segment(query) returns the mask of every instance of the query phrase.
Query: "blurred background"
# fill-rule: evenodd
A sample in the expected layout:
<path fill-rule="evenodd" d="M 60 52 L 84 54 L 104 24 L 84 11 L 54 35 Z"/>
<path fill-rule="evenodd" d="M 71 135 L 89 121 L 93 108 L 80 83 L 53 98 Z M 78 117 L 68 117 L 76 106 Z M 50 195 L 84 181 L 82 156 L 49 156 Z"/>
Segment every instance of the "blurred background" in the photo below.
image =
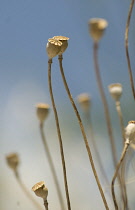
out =
<path fill-rule="evenodd" d="M 92 99 L 91 115 L 97 144 L 109 179 L 110 181 L 114 171 L 112 161 L 103 108 L 97 86 L 93 65 L 92 42 L 88 30 L 88 19 L 95 17 L 99 17 L 107 19 L 109 25 L 103 38 L 100 43 L 99 52 L 99 61 L 101 74 L 103 83 L 109 106 L 115 139 L 117 146 L 118 157 L 120 156 L 122 145 L 119 122 L 113 101 L 108 92 L 108 85 L 111 83 L 121 83 L 123 86 L 123 95 L 121 101 L 125 127 L 129 120 L 135 120 L 134 102 L 131 91 L 127 67 L 124 45 L 124 35 L 126 22 L 130 1 L 125 0 L 121 1 L 117 0 L 79 0 L 69 1 L 42 0 L 38 1 L 34 0 L 25 0 L 21 1 L 13 0 L 2 0 L 0 11 L 0 70 L 1 74 L 0 81 L 0 148 L 0 209 L 3 210 L 32 210 L 36 209 L 21 190 L 15 179 L 13 172 L 8 168 L 4 156 L 12 152 L 18 152 L 20 159 L 20 165 L 19 170 L 21 178 L 30 191 L 32 186 L 37 182 L 44 181 L 49 190 L 48 203 L 49 201 L 49 210 L 60 209 L 57 193 L 46 157 L 40 136 L 39 129 L 39 122 L 36 115 L 35 105 L 40 102 L 51 104 L 48 87 L 47 70 L 47 63 L 46 44 L 48 39 L 56 35 L 62 35 L 70 38 L 68 48 L 64 54 L 63 65 L 68 84 L 73 97 L 76 101 L 76 96 L 81 93 L 86 92 L 90 94 Z M 58 60 L 54 57 L 52 68 L 52 77 L 53 89 L 59 115 L 66 161 L 70 196 L 72 209 L 96 210 L 103 210 L 104 206 L 102 201 L 93 176 L 80 130 L 75 116 L 65 91 L 59 71 Z M 59 147 L 53 111 L 51 110 L 45 125 L 45 133 L 53 159 L 61 187 L 62 194 L 66 204 Z M 134 25 L 135 13 L 134 10 L 130 27 L 129 40 L 129 46 L 132 69 L 135 69 L 134 57 L 135 53 L 135 29 Z M 128 192 L 128 197 L 132 210 L 135 204 L 133 196 L 134 183 L 127 184 Z M 42 199 L 38 198 L 31 192 L 36 200 L 42 205 Z M 134 178 L 134 173 L 128 174 L 127 180 Z M 108 201 L 110 201 L 108 194 L 106 194 Z M 133 71 L 134 80 L 135 78 L 135 72 Z M 82 117 L 82 112 L 78 106 Z"/>

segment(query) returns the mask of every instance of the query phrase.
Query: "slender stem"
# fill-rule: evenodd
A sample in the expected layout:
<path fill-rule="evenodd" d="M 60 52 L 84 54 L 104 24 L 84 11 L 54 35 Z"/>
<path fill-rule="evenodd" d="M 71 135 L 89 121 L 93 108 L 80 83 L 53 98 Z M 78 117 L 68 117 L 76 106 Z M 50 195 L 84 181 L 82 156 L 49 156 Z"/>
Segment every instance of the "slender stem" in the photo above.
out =
<path fill-rule="evenodd" d="M 37 201 L 36 203 L 36 201 L 32 196 L 22 181 L 19 175 L 18 171 L 15 171 L 15 176 L 21 188 L 27 197 L 31 200 L 38 210 L 42 210 L 42 206 L 41 208 L 40 203 L 39 205 Z"/>
<path fill-rule="evenodd" d="M 58 60 L 59 58 L 59 62 L 60 70 L 62 76 L 63 82 L 69 98 L 74 110 L 79 123 L 82 134 L 84 141 L 88 154 L 90 162 L 93 172 L 94 175 L 100 192 L 102 198 L 106 209 L 109 210 L 109 208 L 103 191 L 97 174 L 94 163 L 91 152 L 88 142 L 84 129 L 80 115 L 75 104 L 67 84 L 62 64 L 62 59 L 63 59 L 62 55 L 59 55 Z"/>
<path fill-rule="evenodd" d="M 127 150 L 129 146 L 129 141 L 126 141 L 124 146 L 122 154 L 120 160 L 117 165 L 116 168 L 112 181 L 111 185 L 111 189 L 114 205 L 116 210 L 118 210 L 118 205 L 116 199 L 114 188 L 114 184 L 117 176 L 118 174 L 119 169 L 125 157 Z"/>
<path fill-rule="evenodd" d="M 98 86 L 102 101 L 104 109 L 104 111 L 106 122 L 108 133 L 110 139 L 112 154 L 114 167 L 116 167 L 117 163 L 117 159 L 115 143 L 112 131 L 112 129 L 110 117 L 109 110 L 107 102 L 104 91 L 101 78 L 100 73 L 98 62 L 98 42 L 94 42 L 93 49 L 94 62 L 95 68 L 96 77 Z M 121 194 L 123 201 L 124 202 L 125 202 L 124 193 L 123 195 L 122 186 L 122 181 L 120 176 L 118 176 L 118 178 L 121 188 Z"/>
<path fill-rule="evenodd" d="M 128 14 L 127 22 L 126 22 L 125 37 L 125 46 L 127 61 L 128 65 L 128 69 L 129 73 L 130 81 L 131 86 L 134 99 L 135 99 L 135 90 L 133 78 L 132 73 L 132 71 L 130 59 L 128 47 L 128 42 L 129 32 L 129 28 L 131 17 L 132 12 L 135 0 L 132 0 L 130 6 Z"/>
<path fill-rule="evenodd" d="M 98 43 L 96 42 L 94 42 L 93 51 L 94 60 L 95 70 L 97 82 L 98 86 L 102 101 L 104 108 L 105 117 L 108 131 L 108 133 L 110 140 L 112 152 L 112 154 L 114 166 L 116 166 L 117 162 L 116 149 L 114 140 L 113 136 L 111 123 L 109 111 L 107 102 L 104 91 L 101 79 L 99 68 L 97 55 L 98 47 Z"/>
<path fill-rule="evenodd" d="M 109 182 L 109 181 L 106 174 L 102 161 L 102 157 L 101 159 L 100 154 L 98 150 L 98 149 L 94 135 L 93 128 L 91 120 L 91 117 L 89 112 L 86 112 L 85 115 L 85 117 L 88 122 L 90 134 L 90 141 L 93 146 L 95 156 L 97 160 L 99 167 L 100 172 L 101 170 L 102 178 L 105 180 L 106 184 L 106 185 L 110 185 Z"/>
<path fill-rule="evenodd" d="M 52 103 L 54 113 L 55 117 L 56 124 L 58 136 L 60 149 L 62 163 L 63 171 L 64 180 L 65 188 L 67 202 L 68 210 L 71 210 L 70 200 L 69 196 L 68 187 L 67 178 L 66 171 L 66 167 L 64 155 L 63 145 L 62 140 L 60 128 L 58 116 L 56 107 L 53 95 L 52 85 L 51 78 L 51 69 L 52 59 L 49 59 L 48 62 L 48 79 L 49 87 L 50 95 Z"/>
<path fill-rule="evenodd" d="M 122 136 L 123 140 L 123 146 L 125 142 L 125 133 L 124 124 L 123 117 L 120 104 L 120 101 L 116 101 L 116 108 L 118 115 L 120 123 L 121 131 Z"/>
<path fill-rule="evenodd" d="M 43 123 L 40 123 L 40 130 L 41 138 L 43 143 L 47 158 L 48 158 L 49 166 L 50 166 L 53 177 L 54 182 L 56 187 L 57 192 L 61 207 L 62 210 L 63 210 L 65 209 L 63 200 L 59 184 L 57 177 L 55 168 L 53 162 L 49 149 L 45 136 L 43 128 Z"/>
<path fill-rule="evenodd" d="M 45 200 L 44 201 L 45 210 L 49 210 L 48 206 L 48 202 L 49 201 Z"/>
<path fill-rule="evenodd" d="M 124 196 L 124 208 L 127 209 L 128 207 L 128 203 L 127 194 L 125 180 L 125 161 L 123 161 L 123 163 L 121 167 L 121 175 L 122 185 Z M 120 104 L 120 101 L 116 101 L 116 108 L 118 115 L 120 123 L 122 137 L 123 139 L 123 144 L 124 146 L 125 138 L 125 133 L 124 126 L 123 117 Z"/>

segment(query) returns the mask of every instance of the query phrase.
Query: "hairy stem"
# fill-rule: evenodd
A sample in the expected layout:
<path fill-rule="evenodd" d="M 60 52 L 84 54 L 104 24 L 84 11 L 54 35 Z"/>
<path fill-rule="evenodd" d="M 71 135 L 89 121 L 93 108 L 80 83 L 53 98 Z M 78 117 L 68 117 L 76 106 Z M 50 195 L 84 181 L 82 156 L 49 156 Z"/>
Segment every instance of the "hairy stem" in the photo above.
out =
<path fill-rule="evenodd" d="M 93 172 L 94 175 L 100 192 L 102 198 L 105 206 L 106 210 L 109 210 L 109 208 L 103 191 L 97 174 L 94 163 L 92 156 L 92 155 L 88 142 L 84 129 L 80 115 L 75 104 L 69 89 L 68 86 L 64 73 L 63 67 L 62 64 L 62 59 L 63 59 L 62 55 L 59 55 L 58 60 L 59 58 L 59 63 L 61 75 L 62 75 L 63 82 L 69 98 L 74 110 L 79 123 L 82 134 L 84 141 L 88 154 L 90 162 Z"/>
<path fill-rule="evenodd" d="M 124 147 L 120 160 L 117 165 L 116 168 L 112 181 L 111 185 L 111 189 L 114 205 L 116 210 L 118 210 L 118 205 L 116 199 L 114 188 L 114 184 L 117 176 L 118 174 L 119 169 L 125 157 L 127 150 L 129 146 L 129 141 L 126 141 Z"/>
<path fill-rule="evenodd" d="M 132 73 L 132 71 L 130 59 L 128 47 L 128 42 L 129 32 L 129 28 L 131 17 L 132 12 L 135 0 L 132 0 L 130 6 L 128 14 L 127 22 L 126 22 L 125 37 L 125 45 L 126 55 L 127 59 L 128 69 L 130 80 L 130 82 L 131 86 L 134 99 L 135 101 L 135 90 L 133 78 Z"/>
<path fill-rule="evenodd" d="M 61 134 L 59 122 L 57 111 L 54 99 L 52 87 L 51 76 L 51 69 L 52 59 L 49 59 L 48 62 L 48 79 L 49 87 L 50 95 L 52 103 L 54 113 L 55 117 L 56 124 L 58 136 L 60 149 L 62 163 L 63 171 L 64 180 L 65 188 L 67 202 L 68 210 L 71 210 L 70 200 L 69 196 L 68 187 L 67 178 L 66 167 L 64 155 L 63 144 Z"/>
<path fill-rule="evenodd" d="M 125 161 L 123 161 L 123 163 L 121 167 L 121 177 L 122 185 L 124 196 L 124 209 L 127 209 L 128 207 L 128 203 L 127 194 L 125 180 Z M 123 117 L 120 104 L 120 101 L 116 101 L 116 108 L 118 115 L 120 123 L 122 137 L 123 139 L 123 146 L 125 143 L 125 131 L 124 126 Z"/>
<path fill-rule="evenodd" d="M 49 149 L 45 136 L 43 128 L 43 123 L 40 123 L 40 131 L 41 137 L 44 147 L 48 161 L 52 174 L 53 178 L 56 188 L 59 200 L 61 206 L 61 210 L 64 210 L 65 209 L 63 199 L 60 188 L 59 183 L 58 181 L 56 172 L 53 162 Z"/>

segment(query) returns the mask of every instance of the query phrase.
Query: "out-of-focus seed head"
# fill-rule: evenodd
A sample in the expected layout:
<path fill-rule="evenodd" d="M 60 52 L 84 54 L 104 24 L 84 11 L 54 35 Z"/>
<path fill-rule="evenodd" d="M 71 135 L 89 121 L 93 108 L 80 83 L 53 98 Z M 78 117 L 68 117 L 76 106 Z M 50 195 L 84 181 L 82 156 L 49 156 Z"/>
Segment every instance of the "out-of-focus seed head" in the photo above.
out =
<path fill-rule="evenodd" d="M 9 167 L 16 171 L 19 164 L 19 158 L 17 153 L 12 153 L 8 155 L 6 155 L 6 160 Z"/>
<path fill-rule="evenodd" d="M 135 143 L 135 121 L 129 121 L 127 127 L 125 129 L 125 136 L 128 141 L 129 139 L 129 142 Z"/>
<path fill-rule="evenodd" d="M 122 86 L 120 83 L 116 83 L 114 84 L 110 84 L 108 87 L 110 94 L 115 101 L 119 101 L 122 94 L 122 89 L 123 91 Z"/>
<path fill-rule="evenodd" d="M 46 182 L 42 181 L 37 183 L 32 187 L 32 189 L 37 196 L 43 198 L 45 200 L 47 200 L 48 193 L 48 189 L 45 187 L 45 183 Z"/>
<path fill-rule="evenodd" d="M 90 35 L 95 42 L 98 42 L 102 37 L 106 28 L 107 28 L 108 24 L 108 23 L 105 19 L 99 18 L 93 18 L 89 20 L 89 31 Z"/>
<path fill-rule="evenodd" d="M 50 106 L 48 104 L 40 103 L 36 105 L 36 109 L 38 118 L 42 124 L 44 122 L 48 115 L 50 110 Z"/>
<path fill-rule="evenodd" d="M 51 38 L 47 40 L 49 41 L 48 42 L 46 46 L 46 50 L 49 58 L 51 59 L 56 56 L 57 56 L 61 49 L 62 43 L 61 41 Z"/>
<path fill-rule="evenodd" d="M 62 44 L 59 54 L 58 52 L 58 56 L 59 55 L 63 54 L 67 48 L 68 46 L 68 42 L 69 38 L 64 36 L 54 36 L 53 39 L 57 40 L 63 43 Z"/>
<path fill-rule="evenodd" d="M 89 111 L 91 103 L 91 96 L 90 98 L 89 94 L 85 93 L 83 93 L 77 96 L 77 100 L 81 107 L 83 111 L 87 111 L 85 112 Z"/>

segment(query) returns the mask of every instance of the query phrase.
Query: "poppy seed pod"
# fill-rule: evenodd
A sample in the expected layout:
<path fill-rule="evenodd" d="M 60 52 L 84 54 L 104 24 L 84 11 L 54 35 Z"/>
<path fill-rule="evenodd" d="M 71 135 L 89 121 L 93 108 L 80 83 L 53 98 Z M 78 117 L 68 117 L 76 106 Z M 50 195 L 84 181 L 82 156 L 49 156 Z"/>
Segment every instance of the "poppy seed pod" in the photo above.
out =
<path fill-rule="evenodd" d="M 62 44 L 63 43 L 58 40 L 51 38 L 47 40 L 49 41 L 48 42 L 46 46 L 46 50 L 49 58 L 51 59 L 56 56 L 57 56 L 61 49 Z"/>
<path fill-rule="evenodd" d="M 68 46 L 68 42 L 69 38 L 64 36 L 54 36 L 53 39 L 57 40 L 63 43 L 62 44 L 59 54 L 58 52 L 58 56 L 59 55 L 63 54 Z"/>
<path fill-rule="evenodd" d="M 117 84 L 110 84 L 108 87 L 110 93 L 112 97 L 115 101 L 119 101 L 122 94 L 122 85 L 119 83 L 115 83 Z"/>
<path fill-rule="evenodd" d="M 49 113 L 50 107 L 48 104 L 40 103 L 36 105 L 38 119 L 39 119 L 41 123 L 43 123 L 47 117 Z"/>
<path fill-rule="evenodd" d="M 48 193 L 48 189 L 45 187 L 45 183 L 46 182 L 42 181 L 37 183 L 32 187 L 32 189 L 37 196 L 43 198 L 45 200 L 47 200 Z"/>
<path fill-rule="evenodd" d="M 91 101 L 91 100 L 90 96 L 86 93 L 83 93 L 77 96 L 77 100 L 81 107 L 84 111 L 88 111 L 90 107 Z"/>
<path fill-rule="evenodd" d="M 125 129 L 125 135 L 127 140 L 129 140 L 129 142 L 135 143 L 135 121 L 129 121 L 127 127 Z"/>
<path fill-rule="evenodd" d="M 92 18 L 91 20 L 90 18 L 88 25 L 89 23 L 89 31 L 90 35 L 94 41 L 98 42 L 102 37 L 106 28 L 107 28 L 108 24 L 108 23 L 105 19 L 97 18 Z"/>
<path fill-rule="evenodd" d="M 19 158 L 17 153 L 12 153 L 8 155 L 7 154 L 6 159 L 8 166 L 14 170 L 16 170 L 19 164 Z"/>

